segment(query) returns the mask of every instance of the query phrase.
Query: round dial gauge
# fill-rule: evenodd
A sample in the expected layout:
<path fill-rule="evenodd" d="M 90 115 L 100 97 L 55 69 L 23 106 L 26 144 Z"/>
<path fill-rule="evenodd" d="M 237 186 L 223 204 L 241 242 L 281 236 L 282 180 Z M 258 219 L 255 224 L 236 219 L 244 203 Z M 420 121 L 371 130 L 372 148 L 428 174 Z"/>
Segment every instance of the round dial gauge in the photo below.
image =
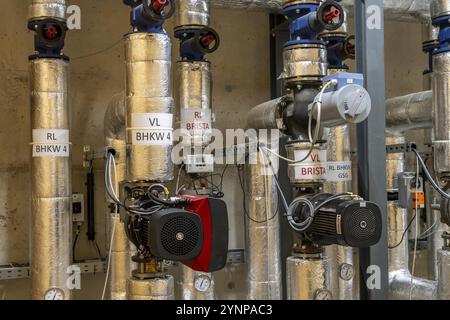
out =
<path fill-rule="evenodd" d="M 331 292 L 328 290 L 322 289 L 318 289 L 315 294 L 314 299 L 315 300 L 331 300 L 332 296 Z"/>
<path fill-rule="evenodd" d="M 64 300 L 64 293 L 61 289 L 57 288 L 51 288 L 53 289 L 49 289 L 45 294 L 44 299 L 47 300 Z"/>
<path fill-rule="evenodd" d="M 352 265 L 350 264 L 345 263 L 340 266 L 340 276 L 342 280 L 348 281 L 352 279 L 354 275 L 354 270 Z"/>
<path fill-rule="evenodd" d="M 198 275 L 194 280 L 194 286 L 197 291 L 201 292 L 205 292 L 210 288 L 211 284 L 211 280 L 209 276 L 205 275 Z"/>

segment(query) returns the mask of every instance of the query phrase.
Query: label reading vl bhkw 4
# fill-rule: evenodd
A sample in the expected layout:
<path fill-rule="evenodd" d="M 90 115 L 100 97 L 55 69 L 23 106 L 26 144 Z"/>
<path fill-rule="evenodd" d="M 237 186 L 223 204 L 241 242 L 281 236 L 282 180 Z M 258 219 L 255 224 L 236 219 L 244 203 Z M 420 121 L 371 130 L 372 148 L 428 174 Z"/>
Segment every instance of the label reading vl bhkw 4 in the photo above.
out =
<path fill-rule="evenodd" d="M 63 129 L 34 129 L 32 132 L 33 143 L 32 144 L 33 148 L 32 157 L 69 157 L 70 153 L 69 130 Z"/>
<path fill-rule="evenodd" d="M 128 129 L 132 131 L 132 145 L 156 145 L 167 146 L 173 144 L 173 115 L 165 113 L 134 113 L 132 116 L 132 128 Z"/>

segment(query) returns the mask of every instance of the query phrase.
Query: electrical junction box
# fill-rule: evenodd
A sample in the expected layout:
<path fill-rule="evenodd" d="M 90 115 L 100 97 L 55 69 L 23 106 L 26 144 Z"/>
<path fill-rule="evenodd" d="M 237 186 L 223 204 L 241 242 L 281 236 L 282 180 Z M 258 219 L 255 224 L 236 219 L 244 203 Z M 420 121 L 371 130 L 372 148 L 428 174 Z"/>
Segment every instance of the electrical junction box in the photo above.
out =
<path fill-rule="evenodd" d="M 336 80 L 338 85 L 329 87 L 325 92 L 336 91 L 348 85 L 357 85 L 363 87 L 364 87 L 364 77 L 362 74 L 356 73 L 352 73 L 340 72 L 323 78 L 322 82 L 324 84 L 331 81 L 332 80 Z"/>
<path fill-rule="evenodd" d="M 188 155 L 185 160 L 186 170 L 187 174 L 196 173 L 210 173 L 214 172 L 214 159 L 213 155 L 209 154 L 210 155 Z"/>
<path fill-rule="evenodd" d="M 419 177 L 417 184 L 416 181 L 416 174 L 411 172 L 406 172 L 398 174 L 398 202 L 400 207 L 406 209 L 421 209 L 425 207 L 425 202 L 423 186 L 423 179 Z"/>
<path fill-rule="evenodd" d="M 72 221 L 80 223 L 80 222 L 84 222 L 84 210 L 84 195 L 82 194 L 72 194 Z"/>

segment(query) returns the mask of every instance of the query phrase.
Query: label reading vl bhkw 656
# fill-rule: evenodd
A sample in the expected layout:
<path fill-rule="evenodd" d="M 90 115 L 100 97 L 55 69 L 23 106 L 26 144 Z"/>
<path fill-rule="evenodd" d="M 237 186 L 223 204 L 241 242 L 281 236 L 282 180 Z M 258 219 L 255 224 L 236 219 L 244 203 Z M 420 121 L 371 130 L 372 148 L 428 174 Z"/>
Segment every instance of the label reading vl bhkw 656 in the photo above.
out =
<path fill-rule="evenodd" d="M 32 133 L 33 142 L 32 144 L 33 148 L 32 157 L 69 157 L 70 153 L 69 130 L 63 129 L 34 129 Z"/>
<path fill-rule="evenodd" d="M 173 144 L 173 115 L 165 113 L 134 113 L 132 116 L 132 128 L 130 129 L 132 132 L 132 145 L 160 145 L 164 146 Z"/>

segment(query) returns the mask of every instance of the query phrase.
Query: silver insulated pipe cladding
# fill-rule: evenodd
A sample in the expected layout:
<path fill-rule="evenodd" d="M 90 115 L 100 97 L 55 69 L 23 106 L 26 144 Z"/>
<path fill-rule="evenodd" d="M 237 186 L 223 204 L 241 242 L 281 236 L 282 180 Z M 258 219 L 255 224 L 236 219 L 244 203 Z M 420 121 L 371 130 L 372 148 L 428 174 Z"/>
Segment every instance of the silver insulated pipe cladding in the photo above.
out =
<path fill-rule="evenodd" d="M 31 294 L 33 300 L 44 300 L 49 293 L 60 299 L 71 299 L 71 293 L 67 285 L 69 267 L 71 263 L 71 225 L 72 221 L 71 212 L 71 152 L 69 128 L 68 87 L 68 62 L 62 59 L 38 58 L 30 61 L 29 67 L 30 75 L 30 93 L 32 137 L 31 172 L 31 279 L 32 285 Z M 55 0 L 51 1 L 33 0 L 29 8 L 29 21 L 51 18 L 64 21 L 66 5 L 64 0 Z"/>
<path fill-rule="evenodd" d="M 127 178 L 128 182 L 150 181 L 165 182 L 173 179 L 173 165 L 171 157 L 173 142 L 173 114 L 172 81 L 171 40 L 167 34 L 159 33 L 132 33 L 125 36 L 126 56 L 126 94 L 127 116 L 127 146 L 128 150 L 127 163 Z"/>
<path fill-rule="evenodd" d="M 251 300 L 282 300 L 281 262 L 280 249 L 280 236 L 279 221 L 276 214 L 278 205 L 277 192 L 275 181 L 273 176 L 268 174 L 266 170 L 270 170 L 267 166 L 266 159 L 258 152 L 257 164 L 248 165 L 247 170 L 247 183 L 248 215 L 246 218 L 246 246 L 248 265 L 248 293 L 247 298 Z"/>
<path fill-rule="evenodd" d="M 127 182 L 166 182 L 173 179 L 173 165 L 171 156 L 173 145 L 173 121 L 172 72 L 171 52 L 172 46 L 170 38 L 166 33 L 129 33 L 125 38 L 126 78 L 127 136 Z M 127 290 L 129 300 L 169 300 L 174 298 L 174 278 L 169 275 L 163 275 L 159 277 L 148 279 L 129 278 Z"/>

